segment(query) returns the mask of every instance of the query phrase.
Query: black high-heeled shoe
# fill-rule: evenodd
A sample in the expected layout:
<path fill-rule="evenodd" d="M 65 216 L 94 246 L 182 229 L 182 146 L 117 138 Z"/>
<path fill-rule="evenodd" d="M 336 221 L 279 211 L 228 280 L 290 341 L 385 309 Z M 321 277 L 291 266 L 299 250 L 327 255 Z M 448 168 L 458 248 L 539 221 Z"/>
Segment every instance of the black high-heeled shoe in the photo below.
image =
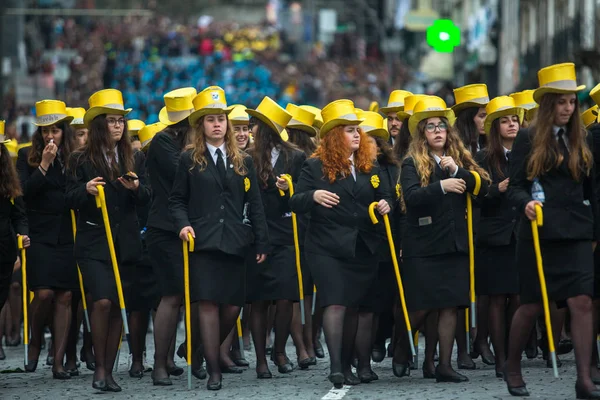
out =
<path fill-rule="evenodd" d="M 232 360 L 236 366 L 241 367 L 247 367 L 250 365 L 248 361 L 245 358 L 241 357 L 239 358 L 232 359 Z"/>
<path fill-rule="evenodd" d="M 377 363 L 382 362 L 385 358 L 386 354 L 385 343 L 378 343 L 380 344 L 375 343 L 372 349 L 371 356 L 372 361 Z"/>
<path fill-rule="evenodd" d="M 298 360 L 298 365 L 301 370 L 305 370 L 308 369 L 311 364 L 311 359 L 310 357 L 302 360 Z"/>
<path fill-rule="evenodd" d="M 325 357 L 324 350 L 319 340 L 316 340 L 314 345 L 314 349 L 316 357 L 321 359 Z"/>
<path fill-rule="evenodd" d="M 362 371 L 357 372 L 357 375 L 361 383 L 369 383 L 373 381 L 375 381 L 379 379 L 378 375 L 371 369 L 367 370 L 369 371 L 360 372 Z"/>
<path fill-rule="evenodd" d="M 71 379 L 71 375 L 68 372 L 64 371 L 60 371 L 56 372 L 54 371 L 52 372 L 53 376 L 53 379 L 62 380 L 64 380 Z"/>
<path fill-rule="evenodd" d="M 88 359 L 86 355 L 85 354 L 84 349 L 83 347 L 80 351 L 80 360 L 86 364 L 86 367 L 88 370 L 95 371 L 95 358 L 94 360 Z"/>
<path fill-rule="evenodd" d="M 234 365 L 232 366 L 221 366 L 221 373 L 230 374 L 240 374 L 244 372 L 246 370 L 245 369 Z"/>
<path fill-rule="evenodd" d="M 122 390 L 122 388 L 115 382 L 113 381 L 106 384 L 107 391 L 114 392 L 121 392 Z"/>
<path fill-rule="evenodd" d="M 315 357 L 309 357 L 309 363 L 310 361 L 309 365 L 311 366 L 313 366 L 317 365 L 317 358 Z"/>
<path fill-rule="evenodd" d="M 184 372 L 183 368 L 179 367 L 175 365 L 176 366 L 168 367 L 167 366 L 167 371 L 169 375 L 176 376 L 181 376 Z"/>
<path fill-rule="evenodd" d="M 271 372 L 269 371 L 271 370 L 266 370 L 268 371 L 257 372 L 257 379 L 270 379 L 273 377 Z"/>
<path fill-rule="evenodd" d="M 589 391 L 581 387 L 576 383 L 575 387 L 576 397 L 578 399 L 600 399 L 600 390 L 597 390 Z"/>
<path fill-rule="evenodd" d="M 24 367 L 25 371 L 29 373 L 32 373 L 36 371 L 38 363 L 38 360 L 34 360 L 36 361 L 29 361 Z"/>
<path fill-rule="evenodd" d="M 328 377 L 329 381 L 333 384 L 335 389 L 341 389 L 343 386 L 345 378 L 343 373 L 339 372 L 334 372 L 336 373 L 331 373 Z"/>
<path fill-rule="evenodd" d="M 94 389 L 105 392 L 106 391 L 108 390 L 107 385 L 105 380 L 100 380 L 98 381 L 93 381 L 92 386 Z"/>
<path fill-rule="evenodd" d="M 203 380 L 207 378 L 207 372 L 204 366 L 201 365 L 200 367 L 196 369 L 192 369 L 192 375 L 198 379 Z"/>
<path fill-rule="evenodd" d="M 392 365 L 393 373 L 395 376 L 400 378 L 406 376 L 410 376 L 410 368 L 408 363 L 396 363 L 392 361 Z"/>
<path fill-rule="evenodd" d="M 351 372 L 344 374 L 344 384 L 352 386 L 357 385 L 361 383 L 361 379 L 357 376 Z"/>
<path fill-rule="evenodd" d="M 155 378 L 154 374 L 152 374 L 151 377 L 152 381 L 154 386 L 170 386 L 173 384 L 171 380 L 168 376 L 165 378 L 161 378 L 159 379 Z"/>
<path fill-rule="evenodd" d="M 222 379 L 219 380 L 215 382 L 207 382 L 207 390 L 216 391 L 221 390 L 222 388 Z"/>
<path fill-rule="evenodd" d="M 503 374 L 503 378 L 506 383 L 509 394 L 516 397 L 527 397 L 530 395 L 527 389 L 525 384 L 522 386 L 511 387 L 508 381 L 508 374 L 505 366 L 502 373 Z"/>
<path fill-rule="evenodd" d="M 423 378 L 426 379 L 436 379 L 435 369 L 433 373 L 428 369 L 425 363 L 423 363 L 422 366 Z"/>
<path fill-rule="evenodd" d="M 272 352 L 270 358 L 273 363 L 277 366 L 278 370 L 279 373 L 284 374 L 289 373 L 293 371 L 293 364 L 286 355 L 285 357 L 285 362 L 281 364 L 278 363 L 277 359 L 277 355 L 280 354 L 284 354 L 285 356 L 285 353 L 280 353 Z"/>
<path fill-rule="evenodd" d="M 140 370 L 137 370 L 135 371 L 131 369 L 128 372 L 128 373 L 131 378 L 135 378 L 140 379 L 144 376 L 144 371 Z"/>
<path fill-rule="evenodd" d="M 464 382 L 468 382 L 469 379 L 465 376 L 457 372 L 453 371 L 449 374 L 445 374 L 440 372 L 439 367 L 439 363 L 437 367 L 436 365 L 435 376 L 436 382 L 460 383 Z"/>
<path fill-rule="evenodd" d="M 69 369 L 66 370 L 66 371 L 71 377 L 75 377 L 80 375 L 80 372 L 78 368 L 76 366 L 75 368 Z"/>

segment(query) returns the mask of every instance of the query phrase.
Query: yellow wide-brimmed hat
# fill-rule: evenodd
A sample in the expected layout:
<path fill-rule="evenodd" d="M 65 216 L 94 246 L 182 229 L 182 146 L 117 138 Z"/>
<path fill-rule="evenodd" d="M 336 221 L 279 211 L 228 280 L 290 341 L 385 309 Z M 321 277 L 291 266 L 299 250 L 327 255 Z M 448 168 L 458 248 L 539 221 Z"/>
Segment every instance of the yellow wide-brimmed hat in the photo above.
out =
<path fill-rule="evenodd" d="M 598 122 L 598 110 L 599 108 L 597 104 L 592 107 L 587 109 L 581 115 L 584 125 L 586 129 L 588 128 L 595 123 Z"/>
<path fill-rule="evenodd" d="M 553 65 L 540 69 L 538 73 L 539 88 L 534 91 L 533 96 L 535 101 L 539 104 L 543 95 L 547 93 L 553 93 L 562 94 L 575 93 L 585 89 L 586 85 L 577 85 L 576 78 L 575 63 L 562 63 Z"/>
<path fill-rule="evenodd" d="M 514 99 L 509 96 L 500 96 L 491 100 L 486 107 L 486 111 L 487 115 L 484 124 L 485 133 L 489 135 L 493 121 L 499 118 L 506 116 L 518 115 L 520 125 L 523 121 L 525 110 L 524 108 L 516 106 Z"/>
<path fill-rule="evenodd" d="M 401 111 L 403 111 L 405 106 L 405 99 L 407 96 L 414 95 L 411 92 L 403 90 L 393 90 L 390 94 L 388 101 L 387 106 L 379 108 L 379 112 L 386 114 Z"/>
<path fill-rule="evenodd" d="M 338 126 L 354 125 L 358 125 L 364 121 L 364 120 L 357 117 L 354 104 L 351 100 L 346 99 L 342 99 L 331 102 L 322 109 L 321 114 L 324 122 L 320 132 L 320 137 L 323 138 L 329 131 Z"/>
<path fill-rule="evenodd" d="M 189 117 L 194 110 L 193 100 L 197 93 L 196 89 L 192 87 L 185 87 L 168 92 L 163 96 L 165 105 L 159 112 L 159 121 L 166 125 L 174 125 Z"/>
<path fill-rule="evenodd" d="M 455 119 L 455 115 L 453 110 L 447 107 L 446 103 L 442 98 L 435 96 L 429 96 L 419 101 L 414 108 L 413 113 L 409 119 L 409 130 L 412 136 L 417 133 L 417 125 L 423 120 L 434 117 L 442 117 L 446 118 L 451 126 L 454 125 Z"/>
<path fill-rule="evenodd" d="M 35 103 L 36 117 L 36 121 L 33 123 L 37 126 L 50 126 L 63 121 L 70 123 L 73 119 L 73 117 L 68 115 L 66 108 L 66 104 L 64 102 L 57 100 L 42 100 Z"/>
<path fill-rule="evenodd" d="M 374 136 L 379 137 L 385 140 L 389 140 L 390 135 L 388 131 L 384 128 L 384 119 L 379 113 L 370 111 L 364 111 L 356 113 L 359 118 L 364 120 L 359 126 L 363 131 L 370 136 Z"/>
<path fill-rule="evenodd" d="M 455 99 L 455 104 L 451 109 L 456 113 L 466 108 L 475 107 L 484 108 L 490 100 L 486 84 L 477 83 L 479 84 L 470 84 L 453 90 Z"/>
<path fill-rule="evenodd" d="M 246 111 L 246 107 L 243 105 L 237 104 L 229 107 L 231 111 L 228 115 L 229 122 L 233 125 L 249 125 L 249 120 L 250 118 Z"/>
<path fill-rule="evenodd" d="M 318 108 L 313 106 L 307 105 L 301 105 L 300 108 L 304 109 L 314 114 L 315 114 L 315 119 L 312 126 L 318 129 L 322 129 L 321 128 L 323 124 L 323 120 L 321 114 L 321 109 Z"/>
<path fill-rule="evenodd" d="M 204 89 L 193 98 L 194 111 L 188 117 L 190 125 L 194 126 L 199 119 L 206 115 L 230 114 L 231 110 L 232 109 L 228 108 L 224 90 L 218 86 L 211 86 Z"/>
<path fill-rule="evenodd" d="M 284 129 L 292 118 L 291 114 L 280 106 L 273 100 L 266 95 L 256 109 L 246 109 L 246 112 L 252 117 L 259 119 L 281 135 Z"/>
<path fill-rule="evenodd" d="M 73 119 L 70 124 L 74 129 L 78 129 L 85 128 L 84 120 L 83 119 L 86 111 L 84 108 L 80 107 L 75 108 L 67 107 L 66 110 L 68 115 L 72 117 L 73 117 Z"/>
<path fill-rule="evenodd" d="M 127 115 L 132 110 L 131 108 L 125 109 L 122 93 L 118 90 L 114 89 L 104 89 L 93 94 L 89 99 L 89 107 L 84 116 L 84 123 L 87 127 L 91 121 L 99 115 L 106 114 Z"/>
<path fill-rule="evenodd" d="M 128 134 L 131 135 L 137 135 L 138 132 L 146 125 L 143 121 L 135 119 L 133 119 L 127 121 L 128 130 Z"/>
<path fill-rule="evenodd" d="M 141 143 L 142 150 L 145 150 L 150 143 L 153 137 L 158 133 L 165 129 L 169 125 L 157 122 L 152 124 L 146 125 L 140 129 L 137 133 Z"/>
<path fill-rule="evenodd" d="M 292 115 L 292 119 L 288 123 L 286 127 L 300 130 L 307 133 L 310 137 L 315 137 L 317 133 L 317 129 L 313 126 L 315 119 L 315 114 L 296 105 L 290 103 L 286 106 L 286 110 Z"/>
<path fill-rule="evenodd" d="M 5 144 L 10 142 L 10 140 L 6 138 L 5 131 L 5 122 L 4 120 L 0 120 L 0 143 Z"/>

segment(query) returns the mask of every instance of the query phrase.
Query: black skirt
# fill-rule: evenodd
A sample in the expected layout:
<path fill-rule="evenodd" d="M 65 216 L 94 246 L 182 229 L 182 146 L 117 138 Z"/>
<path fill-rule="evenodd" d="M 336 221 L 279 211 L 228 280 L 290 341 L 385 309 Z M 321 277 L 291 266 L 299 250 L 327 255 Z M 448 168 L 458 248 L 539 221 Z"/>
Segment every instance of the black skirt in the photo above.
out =
<path fill-rule="evenodd" d="M 370 297 L 373 299 L 371 312 L 372 311 L 379 314 L 390 311 L 392 310 L 395 299 L 400 297 L 393 263 L 392 261 L 383 261 L 379 263 L 377 278 L 371 289 L 371 293 Z"/>
<path fill-rule="evenodd" d="M 190 265 L 190 293 L 191 301 L 194 302 L 202 300 L 215 302 L 221 304 L 243 306 L 245 302 L 246 267 L 244 258 L 228 254 L 218 251 L 199 251 L 191 253 L 189 257 Z"/>
<path fill-rule="evenodd" d="M 148 252 L 151 262 L 153 270 L 153 274 L 158 284 L 158 288 L 160 296 L 168 296 L 183 295 L 184 291 L 183 258 L 183 247 L 182 242 L 176 234 L 168 231 L 150 227 L 147 232 L 145 238 L 148 248 Z"/>
<path fill-rule="evenodd" d="M 451 253 L 437 256 L 414 258 L 405 258 L 401 267 L 401 273 L 408 312 L 458 307 L 463 309 L 469 305 L 469 259 L 467 254 L 457 253 Z"/>
<path fill-rule="evenodd" d="M 592 296 L 594 291 L 594 263 L 591 241 L 544 241 L 540 243 L 547 290 L 549 300 L 557 302 L 559 307 L 564 307 L 567 299 L 579 295 L 587 295 Z M 518 240 L 517 245 L 517 261 L 519 270 L 520 290 L 521 303 L 541 303 L 542 299 L 533 242 L 526 240 Z"/>
<path fill-rule="evenodd" d="M 32 291 L 38 289 L 73 290 L 79 290 L 79 283 L 76 264 L 73 251 L 73 243 L 52 245 L 43 243 L 35 242 L 32 239 L 31 245 L 27 250 L 27 273 L 28 289 Z"/>
<path fill-rule="evenodd" d="M 78 262 L 82 275 L 86 293 L 90 293 L 93 301 L 107 299 L 119 306 L 116 281 L 111 261 L 103 261 L 91 259 L 79 259 Z M 127 264 L 118 264 L 122 287 L 126 305 L 127 308 L 127 299 L 130 298 L 129 293 L 132 287 L 132 278 L 135 271 L 135 266 Z"/>
<path fill-rule="evenodd" d="M 134 268 L 132 275 L 132 279 L 134 283 L 134 289 L 129 292 L 126 304 L 128 311 L 148 311 L 152 309 L 156 309 L 160 300 L 160 294 L 158 284 L 148 252 L 144 250 L 142 259 Z"/>
<path fill-rule="evenodd" d="M 520 290 L 519 285 L 519 276 L 516 258 L 516 240 L 513 240 L 508 246 L 482 247 L 477 247 L 476 252 L 475 276 L 476 282 L 476 295 L 491 295 L 518 294 Z"/>
<path fill-rule="evenodd" d="M 305 251 L 301 245 L 301 267 L 303 284 L 303 288 L 304 296 L 312 296 L 314 293 L 314 289 L 315 285 L 310 270 L 308 266 L 308 260 L 307 262 Z"/>
<path fill-rule="evenodd" d="M 256 251 L 251 251 L 248 257 L 247 268 L 247 292 L 246 301 L 250 302 L 268 300 L 268 301 L 281 300 L 299 300 L 299 288 L 297 271 L 296 267 L 294 246 L 275 246 L 269 254 L 264 262 L 260 264 L 256 264 Z"/>
<path fill-rule="evenodd" d="M 597 246 L 595 251 L 594 254 L 594 299 L 596 299 L 600 298 L 600 246 Z"/>

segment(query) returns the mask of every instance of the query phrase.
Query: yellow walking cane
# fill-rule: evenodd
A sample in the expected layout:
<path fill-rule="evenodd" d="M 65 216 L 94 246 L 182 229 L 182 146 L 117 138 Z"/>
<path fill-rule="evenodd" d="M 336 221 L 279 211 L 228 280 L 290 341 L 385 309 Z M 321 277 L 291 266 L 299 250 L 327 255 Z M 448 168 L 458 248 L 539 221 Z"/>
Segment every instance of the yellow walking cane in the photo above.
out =
<path fill-rule="evenodd" d="M 77 266 L 78 276 L 80 289 L 81 293 L 83 310 L 86 323 L 87 330 L 91 333 L 91 327 L 87 307 L 87 302 L 84 287 L 82 275 L 78 264 Z M 74 240 L 76 240 L 76 219 L 74 210 L 70 210 L 71 216 L 72 228 Z"/>
<path fill-rule="evenodd" d="M 113 239 L 108 213 L 104 188 L 102 185 L 97 185 L 98 195 L 96 195 L 96 206 L 101 209 L 110 254 L 115 280 L 121 313 L 126 335 L 129 335 L 129 330 L 124 298 L 120 275 Z"/>
<path fill-rule="evenodd" d="M 242 316 L 242 312 L 242 308 L 236 322 L 238 340 L 240 353 L 242 358 L 245 358 L 243 342 L 243 333 L 241 321 Z"/>
<path fill-rule="evenodd" d="M 18 248 L 21 253 L 22 284 L 23 317 L 24 321 L 23 335 L 24 351 L 25 360 L 23 364 L 28 365 L 28 355 L 29 337 L 28 314 L 28 309 L 29 299 L 27 285 L 27 273 L 26 266 L 27 262 L 26 257 L 26 250 L 23 245 L 23 236 L 18 236 Z"/>
<path fill-rule="evenodd" d="M 299 295 L 300 303 L 301 321 L 302 325 L 305 325 L 305 311 L 303 287 L 303 280 L 301 266 L 298 232 L 296 213 L 292 212 L 292 217 L 293 235 L 295 251 L 296 266 L 298 279 Z M 292 178 L 289 174 L 284 174 L 280 176 L 280 177 L 286 180 L 288 184 L 289 190 L 289 196 L 292 197 L 294 193 Z M 281 190 L 279 190 L 281 196 L 285 196 L 285 193 Z"/>
<path fill-rule="evenodd" d="M 382 216 L 383 218 L 386 232 L 395 272 L 399 293 L 408 335 L 413 358 L 416 356 L 415 346 L 413 338 L 409 315 L 408 314 L 403 286 L 399 270 L 395 247 L 393 239 L 388 214 Z M 375 213 L 375 208 L 379 202 L 372 202 L 369 207 L 369 215 L 373 224 L 377 224 L 379 222 Z"/>
<path fill-rule="evenodd" d="M 191 390 L 192 386 L 192 344 L 191 321 L 191 311 L 190 288 L 189 261 L 189 252 L 194 252 L 195 244 L 194 239 L 190 233 L 188 233 L 188 241 L 183 241 L 184 282 L 185 307 L 186 323 L 186 335 L 187 339 L 186 342 L 187 348 L 188 382 L 188 390 Z"/>
<path fill-rule="evenodd" d="M 538 227 L 543 226 L 543 215 L 542 206 L 535 204 L 536 220 L 531 221 L 532 234 L 535 253 L 536 257 L 537 267 L 540 284 L 546 326 L 550 327 L 547 331 L 548 347 L 553 367 L 554 377 L 558 379 L 558 373 L 555 348 L 554 343 L 549 305 L 546 283 L 543 267 L 543 262 L 540 245 Z"/>
<path fill-rule="evenodd" d="M 473 221 L 472 199 L 470 194 L 467 193 L 466 201 L 469 249 L 469 260 L 470 282 L 471 321 L 471 327 L 476 328 L 476 304 L 475 281 L 475 249 L 474 244 Z M 473 190 L 473 196 L 477 196 L 479 194 L 481 187 L 481 176 L 475 171 L 470 171 L 475 179 L 475 186 Z M 468 325 L 469 316 L 467 311 L 466 318 L 467 339 L 469 335 L 469 323 Z M 467 340 L 467 346 L 469 345 L 469 341 Z"/>

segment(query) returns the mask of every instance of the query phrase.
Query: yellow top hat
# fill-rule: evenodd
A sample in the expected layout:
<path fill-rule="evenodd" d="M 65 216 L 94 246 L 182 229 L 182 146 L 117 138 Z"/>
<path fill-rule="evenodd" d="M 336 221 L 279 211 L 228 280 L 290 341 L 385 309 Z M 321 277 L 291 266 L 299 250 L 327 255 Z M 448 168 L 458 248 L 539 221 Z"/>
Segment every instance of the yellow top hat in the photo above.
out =
<path fill-rule="evenodd" d="M 141 128 L 142 129 L 146 124 L 142 120 L 133 119 L 127 121 L 128 133 L 130 135 L 137 135 L 137 134 Z"/>
<path fill-rule="evenodd" d="M 587 129 L 593 124 L 597 122 L 598 118 L 598 109 L 599 109 L 598 105 L 594 105 L 594 106 L 584 111 L 581 115 L 584 124 L 586 129 Z"/>
<path fill-rule="evenodd" d="M 514 99 L 508 96 L 500 96 L 491 100 L 486 107 L 486 111 L 487 115 L 484 123 L 484 127 L 486 134 L 489 134 L 493 121 L 504 116 L 517 115 L 519 119 L 519 123 L 523 123 L 524 113 L 524 108 L 516 106 Z"/>
<path fill-rule="evenodd" d="M 316 117 L 314 113 L 300 107 L 289 102 L 285 109 L 292 115 L 292 119 L 288 122 L 287 127 L 297 129 L 306 132 L 310 137 L 315 137 L 317 133 L 317 129 L 313 125 Z"/>
<path fill-rule="evenodd" d="M 421 94 L 414 94 L 404 97 L 404 106 L 403 110 L 397 112 L 397 117 L 402 120 L 410 117 L 413 113 L 414 108 L 418 102 L 430 96 L 429 95 Z"/>
<path fill-rule="evenodd" d="M 599 83 L 591 90 L 589 94 L 590 96 L 594 101 L 596 105 L 599 105 L 600 103 L 600 83 Z"/>
<path fill-rule="evenodd" d="M 89 99 L 89 105 L 90 107 L 86 112 L 84 116 L 84 122 L 87 127 L 94 118 L 100 115 L 105 114 L 127 115 L 132 109 L 125 109 L 122 93 L 118 90 L 114 89 L 105 89 L 94 93 Z"/>
<path fill-rule="evenodd" d="M 324 123 L 320 131 L 320 138 L 324 137 L 330 130 L 338 126 L 351 125 L 358 125 L 365 120 L 358 118 L 355 112 L 354 104 L 351 100 L 341 99 L 342 100 L 337 100 L 330 103 L 323 108 L 321 112 Z"/>
<path fill-rule="evenodd" d="M 530 110 L 540 106 L 535 102 L 533 96 L 534 90 L 524 90 L 524 91 L 512 93 L 510 96 L 514 101 L 516 106 L 524 108 L 526 110 Z"/>
<path fill-rule="evenodd" d="M 249 116 L 246 111 L 246 107 L 240 104 L 236 104 L 229 107 L 231 111 L 228 116 L 228 118 L 232 125 L 249 125 Z"/>
<path fill-rule="evenodd" d="M 0 144 L 5 144 L 9 142 L 11 141 L 5 137 L 5 122 L 4 120 L 0 120 Z"/>
<path fill-rule="evenodd" d="M 227 103 L 225 93 L 221 87 L 215 86 L 211 86 L 204 89 L 193 98 L 194 111 L 188 117 L 190 125 L 194 126 L 199 119 L 206 115 L 224 114 L 228 115 L 231 111 L 231 109 L 227 107 Z"/>
<path fill-rule="evenodd" d="M 190 115 L 194 110 L 193 100 L 197 93 L 196 89 L 192 87 L 185 87 L 168 92 L 164 96 L 165 106 L 160 110 L 159 117 L 159 121 L 167 125 L 173 125 L 181 121 L 190 116 Z"/>
<path fill-rule="evenodd" d="M 466 108 L 475 107 L 485 107 L 490 101 L 486 84 L 470 84 L 453 90 L 455 99 L 455 104 L 451 109 L 456 113 Z"/>
<path fill-rule="evenodd" d="M 66 106 L 64 102 L 57 100 L 42 100 L 35 103 L 36 115 L 35 126 L 50 126 L 63 121 L 69 123 L 74 119 L 67 114 Z"/>
<path fill-rule="evenodd" d="M 323 120 L 321 114 L 321 109 L 318 108 L 313 106 L 307 105 L 302 105 L 299 107 L 316 115 L 313 123 L 313 127 L 317 128 L 315 129 L 319 129 L 321 128 L 323 124 Z"/>
<path fill-rule="evenodd" d="M 444 100 L 436 96 L 429 96 L 419 101 L 414 108 L 413 113 L 409 119 L 409 130 L 412 135 L 416 135 L 418 123 L 432 117 L 445 117 L 450 125 L 454 125 L 455 117 L 454 111 L 452 109 L 448 108 Z"/>
<path fill-rule="evenodd" d="M 70 124 L 73 128 L 78 129 L 85 127 L 85 125 L 83 119 L 86 111 L 84 108 L 80 107 L 75 108 L 67 107 L 66 110 L 68 115 L 72 117 L 73 117 L 73 119 Z"/>
<path fill-rule="evenodd" d="M 551 93 L 566 94 L 579 92 L 587 87 L 584 85 L 577 85 L 576 78 L 575 63 L 562 63 L 553 65 L 540 69 L 538 73 L 539 88 L 534 91 L 533 96 L 535 101 L 539 103 L 542 96 L 547 93 Z"/>
<path fill-rule="evenodd" d="M 390 93 L 387 106 L 379 109 L 379 112 L 386 114 L 394 112 L 403 111 L 405 107 L 405 99 L 407 96 L 414 95 L 411 92 L 403 90 L 395 90 Z"/>
<path fill-rule="evenodd" d="M 384 119 L 379 113 L 370 111 L 364 111 L 356 113 L 358 117 L 365 120 L 358 126 L 366 133 L 370 136 L 374 136 L 379 137 L 385 140 L 389 140 L 390 135 L 388 131 L 384 128 Z"/>
<path fill-rule="evenodd" d="M 10 140 L 8 140 L 3 142 L 8 151 L 9 154 L 11 158 L 13 158 L 16 162 L 16 159 L 18 155 L 18 142 L 14 139 Z"/>
<path fill-rule="evenodd" d="M 292 118 L 292 115 L 287 111 L 281 107 L 273 100 L 266 95 L 259 105 L 255 110 L 251 109 L 247 109 L 246 112 L 251 116 L 259 119 L 281 135 L 284 129 Z"/>
<path fill-rule="evenodd" d="M 143 126 L 137 133 L 141 143 L 142 150 L 145 150 L 150 143 L 152 139 L 156 134 L 165 129 L 168 125 L 160 122 L 156 122 L 156 123 Z"/>

